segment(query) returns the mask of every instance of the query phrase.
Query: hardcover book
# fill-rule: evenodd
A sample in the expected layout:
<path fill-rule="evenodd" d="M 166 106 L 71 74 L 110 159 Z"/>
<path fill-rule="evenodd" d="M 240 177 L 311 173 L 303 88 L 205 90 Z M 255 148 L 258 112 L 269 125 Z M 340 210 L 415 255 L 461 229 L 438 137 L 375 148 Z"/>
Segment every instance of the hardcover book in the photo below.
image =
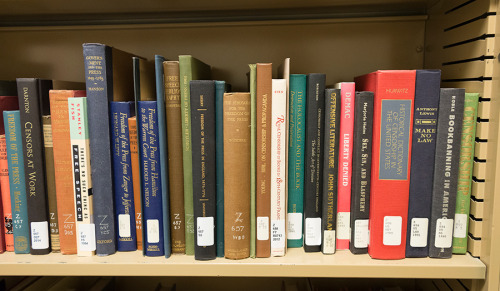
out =
<path fill-rule="evenodd" d="M 437 124 L 436 145 L 431 214 L 429 237 L 429 257 L 436 258 L 450 258 L 452 255 L 452 248 L 456 199 L 458 186 L 459 168 L 460 150 L 464 112 L 464 105 L 465 89 L 441 89 Z"/>
<path fill-rule="evenodd" d="M 2 230 L 4 237 L 5 249 L 6 251 L 13 252 L 14 250 L 14 238 L 13 231 L 11 199 L 10 200 L 9 174 L 7 157 L 6 136 L 2 134 L 0 137 L 0 186 L 3 218 L 2 216 L 3 229 Z"/>
<path fill-rule="evenodd" d="M 307 76 L 306 133 L 305 156 L 305 161 L 304 204 L 304 248 L 306 252 L 317 252 L 321 251 L 322 237 L 322 233 L 321 229 L 322 225 L 321 219 L 322 215 L 322 197 L 323 177 L 321 171 L 323 168 L 323 151 L 324 133 L 325 107 L 325 90 L 326 74 L 310 74 Z"/>
<path fill-rule="evenodd" d="M 256 100 L 256 91 L 257 79 L 256 64 L 249 64 L 249 70 L 250 68 L 249 77 L 249 82 L 251 101 L 251 111 L 250 115 L 251 123 L 251 177 L 251 189 L 250 212 L 250 257 L 255 259 L 256 255 L 256 167 Z"/>
<path fill-rule="evenodd" d="M 372 258 L 381 259 L 401 259 L 405 257 L 406 235 L 410 173 L 410 164 L 412 137 L 412 126 L 415 91 L 415 71 L 382 70 L 355 78 L 356 86 L 360 90 L 374 92 L 374 107 L 373 128 L 371 185 L 369 217 L 369 236 L 368 253 Z"/>
<path fill-rule="evenodd" d="M 224 257 L 224 155 L 223 114 L 223 97 L 226 90 L 226 85 L 224 81 L 215 81 L 215 126 L 216 154 L 216 221 L 216 233 L 217 253 L 217 257 Z"/>
<path fill-rule="evenodd" d="M 373 92 L 363 91 L 365 92 L 356 92 L 354 111 L 354 132 L 353 141 L 351 194 L 350 237 L 349 250 L 354 254 L 364 254 L 368 252 L 368 245 L 369 233 L 368 229 L 369 221 L 370 194 L 371 178 L 373 122 L 373 105 L 374 99 Z"/>
<path fill-rule="evenodd" d="M 14 95 L 2 95 L 2 91 L 1 84 L 3 83 L 0 83 L 0 114 L 3 114 L 3 111 L 6 111 L 19 110 L 19 103 L 17 94 L 16 83 L 15 81 L 11 81 L 13 82 L 8 84 L 13 84 L 13 92 L 9 92 L 9 91 L 3 93 L 9 93 Z M 6 132 L 5 125 L 2 119 L 4 118 L 0 118 L 0 135 L 5 133 Z"/>
<path fill-rule="evenodd" d="M 415 98 L 411 166 L 408 214 L 406 248 L 406 257 L 428 257 L 428 243 L 429 221 L 431 214 L 432 188 L 432 184 L 434 172 L 436 139 L 436 131 L 438 114 L 441 74 L 440 70 L 416 70 Z"/>
<path fill-rule="evenodd" d="M 135 216 L 135 223 L 137 243 L 137 250 L 143 250 L 143 240 L 142 217 L 142 210 L 141 187 L 141 180 L 139 161 L 138 147 L 137 126 L 137 120 L 135 116 L 128 119 L 129 129 L 130 148 L 131 158 L 131 167 L 133 184 Z"/>

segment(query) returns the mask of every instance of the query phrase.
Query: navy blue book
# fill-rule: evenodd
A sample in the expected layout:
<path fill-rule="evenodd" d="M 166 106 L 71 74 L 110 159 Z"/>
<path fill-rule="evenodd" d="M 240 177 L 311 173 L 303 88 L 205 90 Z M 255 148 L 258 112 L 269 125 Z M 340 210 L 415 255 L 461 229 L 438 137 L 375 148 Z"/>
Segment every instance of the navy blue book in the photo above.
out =
<path fill-rule="evenodd" d="M 432 189 L 434 172 L 437 122 L 440 92 L 440 82 L 441 72 L 438 70 L 417 70 L 416 75 L 414 117 L 414 121 L 412 143 L 412 151 L 409 199 L 406 250 L 405 257 L 428 257 L 428 244 L 429 222 L 431 214 Z"/>
<path fill-rule="evenodd" d="M 135 222 L 135 211 L 131 162 L 131 157 L 128 118 L 135 116 L 135 109 L 134 102 L 110 102 L 110 108 L 112 136 L 111 137 L 113 153 L 113 164 L 115 191 L 115 218 L 117 222 L 118 229 L 117 234 L 117 247 L 118 251 L 133 251 L 137 249 L 137 242 Z"/>
<path fill-rule="evenodd" d="M 223 134 L 223 97 L 225 90 L 225 81 L 215 81 L 215 120 L 216 162 L 216 233 L 217 257 L 224 257 L 224 175 Z"/>

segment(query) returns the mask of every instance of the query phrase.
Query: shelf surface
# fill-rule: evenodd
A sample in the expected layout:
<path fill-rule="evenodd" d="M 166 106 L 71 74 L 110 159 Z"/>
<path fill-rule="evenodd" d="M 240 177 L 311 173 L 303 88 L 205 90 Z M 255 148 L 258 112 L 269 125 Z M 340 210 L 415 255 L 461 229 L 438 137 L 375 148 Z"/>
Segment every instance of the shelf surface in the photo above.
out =
<path fill-rule="evenodd" d="M 304 253 L 303 249 L 289 249 L 287 256 L 262 259 L 248 259 L 235 261 L 221 258 L 211 261 L 195 261 L 193 256 L 175 255 L 168 259 L 161 257 L 143 257 L 141 251 L 129 252 L 122 252 L 106 257 L 78 257 L 74 255 L 51 254 L 43 256 L 21 255 L 6 253 L 0 255 L 0 275 L 5 276 L 19 275 L 26 276 L 45 276 L 49 275 L 60 276 L 76 275 L 95 276 L 209 276 L 236 277 L 308 277 L 381 278 L 446 278 L 469 279 L 485 279 L 486 266 L 479 260 L 468 255 L 456 255 L 451 259 L 432 259 L 428 258 L 387 261 L 371 259 L 368 255 L 353 255 L 347 251 L 339 251 L 334 255 L 327 256 L 320 253 Z"/>

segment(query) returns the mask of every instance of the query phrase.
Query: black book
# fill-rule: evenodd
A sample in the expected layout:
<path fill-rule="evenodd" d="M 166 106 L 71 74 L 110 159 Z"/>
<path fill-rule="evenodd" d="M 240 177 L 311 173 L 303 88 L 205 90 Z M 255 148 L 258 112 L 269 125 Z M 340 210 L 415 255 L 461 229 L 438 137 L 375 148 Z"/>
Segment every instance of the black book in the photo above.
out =
<path fill-rule="evenodd" d="M 192 80 L 190 84 L 191 126 L 192 150 L 193 200 L 194 219 L 195 229 L 195 260 L 211 260 L 216 258 L 215 231 L 216 207 L 216 163 L 215 154 L 216 150 L 215 145 L 215 81 L 201 80 Z"/>
<path fill-rule="evenodd" d="M 306 132 L 305 149 L 305 166 L 304 199 L 304 250 L 307 252 L 317 252 L 321 251 L 322 237 L 321 229 L 322 205 L 323 176 L 321 172 L 323 168 L 323 151 L 324 131 L 325 109 L 325 92 L 326 74 L 309 74 L 307 77 Z"/>
<path fill-rule="evenodd" d="M 322 226 L 323 239 L 322 250 L 323 254 L 331 254 L 335 253 L 336 247 L 336 228 L 337 204 L 338 162 L 340 123 L 340 93 L 340 89 L 325 89 L 325 120 L 324 124 L 323 171 Z"/>
<path fill-rule="evenodd" d="M 406 250 L 405 257 L 428 257 L 428 228 L 431 215 L 432 189 L 433 182 L 437 124 L 441 74 L 439 70 L 416 70 L 416 80 L 412 148 L 411 168 L 407 228 Z"/>
<path fill-rule="evenodd" d="M 368 252 L 368 240 L 369 236 L 368 231 L 371 176 L 373 117 L 374 96 L 373 92 L 364 91 L 362 92 L 356 92 L 354 115 L 353 149 L 351 199 L 351 213 L 350 222 L 351 234 L 349 247 L 352 254 L 364 254 Z"/>
<path fill-rule="evenodd" d="M 431 216 L 429 238 L 429 257 L 438 258 L 450 258 L 452 255 L 452 245 L 457 187 L 461 141 L 461 137 L 464 107 L 465 89 L 441 89 L 440 95 L 436 142 L 435 161 L 433 185 Z"/>

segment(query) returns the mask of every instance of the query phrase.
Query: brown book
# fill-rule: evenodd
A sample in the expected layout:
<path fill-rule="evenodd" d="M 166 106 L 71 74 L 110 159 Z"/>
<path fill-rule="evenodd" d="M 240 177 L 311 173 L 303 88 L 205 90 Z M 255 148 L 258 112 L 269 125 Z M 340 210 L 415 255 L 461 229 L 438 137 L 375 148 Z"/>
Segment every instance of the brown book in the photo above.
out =
<path fill-rule="evenodd" d="M 241 259 L 248 258 L 250 254 L 250 195 L 251 182 L 250 178 L 251 166 L 250 162 L 251 156 L 250 150 L 251 144 L 250 145 L 251 132 L 250 127 L 251 123 L 250 116 L 250 93 L 225 93 L 224 98 L 223 113 L 224 161 L 224 225 L 225 247 L 225 257 L 231 259 Z"/>
<path fill-rule="evenodd" d="M 62 254 L 77 254 L 75 215 L 75 201 L 74 197 L 72 163 L 69 122 L 68 103 L 68 98 L 86 96 L 85 90 L 50 90 L 50 105 L 52 125 L 53 162 L 57 205 L 57 215 L 59 223 L 59 234 L 60 250 Z"/>
<path fill-rule="evenodd" d="M 185 253 L 186 244 L 185 237 L 184 193 L 183 157 L 182 152 L 182 135 L 180 90 L 179 61 L 166 61 L 164 64 L 166 120 L 168 151 L 169 183 L 171 235 L 172 253 Z"/>
<path fill-rule="evenodd" d="M 268 63 L 258 63 L 256 68 L 257 74 L 256 97 L 256 112 L 257 116 L 256 121 L 256 151 L 257 155 L 256 162 L 256 214 L 257 226 L 256 257 L 270 257 L 271 252 L 270 235 L 270 228 L 271 198 L 270 194 L 271 186 L 270 176 L 271 166 L 271 120 L 272 116 L 271 112 L 272 96 L 272 64 Z"/>
<path fill-rule="evenodd" d="M 139 163 L 137 131 L 137 122 L 136 117 L 131 117 L 128 119 L 130 143 L 131 163 L 133 185 L 134 199 L 135 213 L 136 229 L 137 249 L 142 251 L 143 247 L 142 217 L 142 209 L 140 175 Z"/>

